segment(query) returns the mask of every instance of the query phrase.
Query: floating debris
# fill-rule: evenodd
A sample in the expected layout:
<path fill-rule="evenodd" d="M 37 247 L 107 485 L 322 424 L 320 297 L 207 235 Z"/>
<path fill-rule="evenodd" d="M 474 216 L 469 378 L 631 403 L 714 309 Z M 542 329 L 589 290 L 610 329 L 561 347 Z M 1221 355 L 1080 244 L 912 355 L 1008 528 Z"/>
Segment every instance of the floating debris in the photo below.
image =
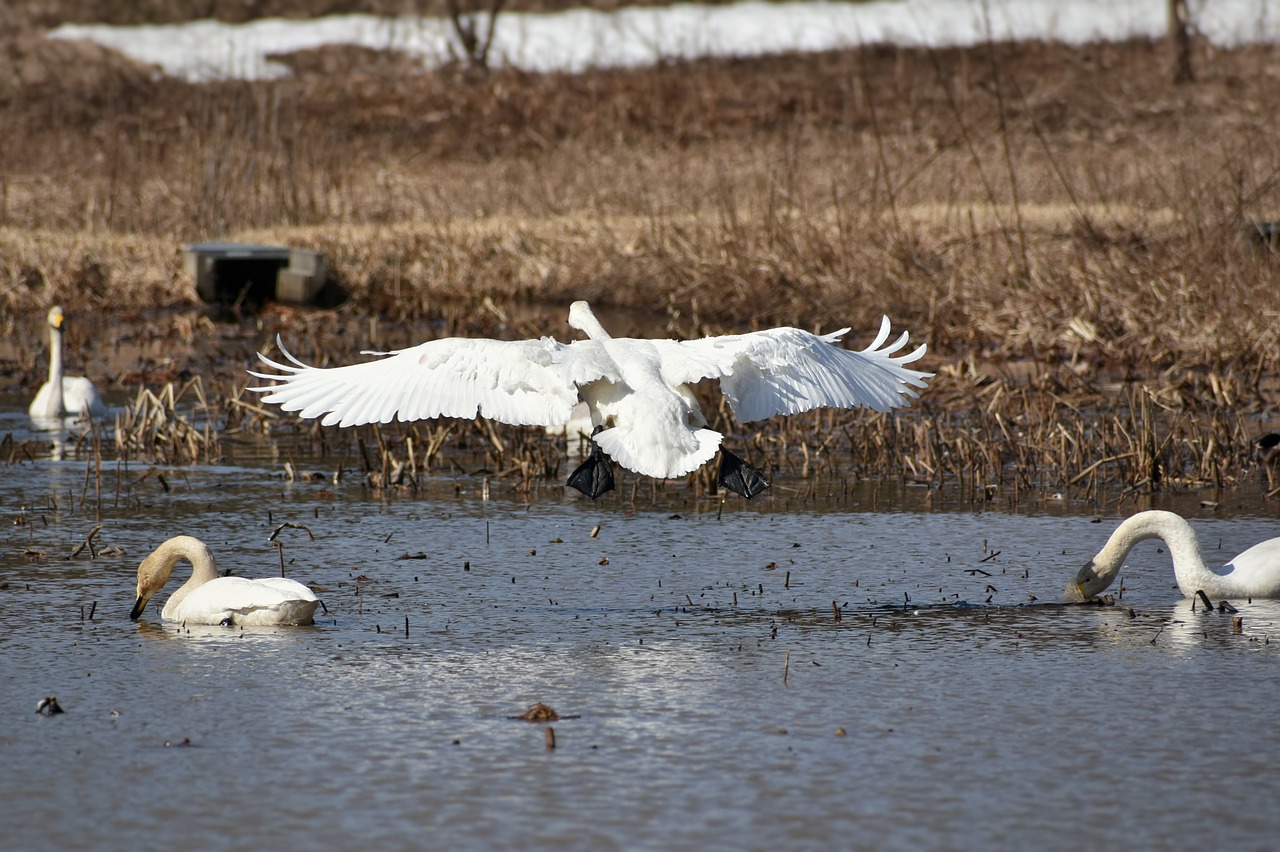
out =
<path fill-rule="evenodd" d="M 525 713 L 518 716 L 510 716 L 509 719 L 538 723 L 552 722 L 580 718 L 576 716 L 561 716 L 550 706 L 539 702 L 531 706 Z"/>
<path fill-rule="evenodd" d="M 548 722 L 557 721 L 561 718 L 554 709 L 547 705 L 541 703 L 537 703 L 532 706 L 523 714 L 517 717 L 513 717 L 524 721 L 535 722 Z"/>

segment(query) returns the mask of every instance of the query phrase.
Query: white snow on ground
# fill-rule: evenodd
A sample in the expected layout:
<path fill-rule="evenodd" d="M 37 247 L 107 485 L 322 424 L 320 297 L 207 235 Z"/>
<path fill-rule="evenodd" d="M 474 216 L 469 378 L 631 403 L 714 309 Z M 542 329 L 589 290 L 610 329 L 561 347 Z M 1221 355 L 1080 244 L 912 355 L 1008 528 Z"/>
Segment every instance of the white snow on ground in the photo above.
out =
<path fill-rule="evenodd" d="M 770 3 L 753 1 L 724 6 L 685 4 L 601 12 L 581 9 L 549 14 L 501 13 L 489 61 L 536 71 L 580 71 L 591 67 L 634 66 L 679 58 L 746 56 L 795 51 L 821 51 L 874 43 L 926 46 L 970 45 L 988 40 L 1055 40 L 1072 43 L 1163 36 L 1166 29 L 1166 0 L 875 0 L 863 3 L 825 2 Z M 449 61 L 454 38 L 451 22 L 438 18 L 344 15 L 308 20 L 265 19 L 237 25 L 208 20 L 176 25 L 147 26 L 65 25 L 50 32 L 52 38 L 87 39 L 160 67 L 164 73 L 196 81 L 223 78 L 269 78 L 288 73 L 284 67 L 266 57 L 335 43 L 401 51 L 419 58 L 428 67 Z M 1280 0 L 1191 0 L 1193 22 L 1200 35 L 1221 46 L 1280 41 Z"/>

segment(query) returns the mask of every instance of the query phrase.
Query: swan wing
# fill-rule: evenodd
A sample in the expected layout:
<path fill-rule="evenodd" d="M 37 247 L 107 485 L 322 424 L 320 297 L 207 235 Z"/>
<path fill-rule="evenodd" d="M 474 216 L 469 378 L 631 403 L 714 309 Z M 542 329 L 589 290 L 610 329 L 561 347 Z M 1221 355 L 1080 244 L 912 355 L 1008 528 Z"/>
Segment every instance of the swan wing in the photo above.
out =
<path fill-rule="evenodd" d="M 248 388 L 265 395 L 262 399 L 307 418 L 322 417 L 321 424 L 346 426 L 445 417 L 472 419 L 479 415 L 511 425 L 560 426 L 569 420 L 581 384 L 611 375 L 609 364 L 598 344 L 588 341 L 566 345 L 549 338 L 515 341 L 483 339 L 447 338 L 388 353 L 366 353 L 384 356 L 378 360 L 333 368 L 312 367 L 297 360 L 277 341 L 288 365 L 259 354 L 260 360 L 278 373 L 249 372 L 257 378 L 278 381 L 278 385 Z"/>
<path fill-rule="evenodd" d="M 1236 593 L 1263 598 L 1280 598 L 1280 538 L 1273 538 L 1252 546 L 1235 557 L 1223 566 L 1222 572 L 1224 579 L 1229 580 L 1240 590 Z"/>
<path fill-rule="evenodd" d="M 82 415 L 86 413 L 96 416 L 101 416 L 107 414 L 107 409 L 92 381 L 86 377 L 81 376 L 63 377 L 63 402 L 64 408 L 68 414 Z"/>
<path fill-rule="evenodd" d="M 308 601 L 318 600 L 316 596 L 312 590 L 303 583 L 289 578 L 279 577 L 272 578 L 261 578 L 252 581 L 283 593 L 297 600 Z"/>
<path fill-rule="evenodd" d="M 909 404 L 933 374 L 911 369 L 904 365 L 917 361 L 927 351 L 924 345 L 900 355 L 896 354 L 906 346 L 909 336 L 906 332 L 886 345 L 890 330 L 890 320 L 884 316 L 879 333 L 871 345 L 861 351 L 847 350 L 836 344 L 849 328 L 821 336 L 794 328 L 779 328 L 746 334 L 711 337 L 677 344 L 700 357 L 690 360 L 693 374 L 702 373 L 688 382 L 717 375 L 703 371 L 705 362 L 713 360 L 719 371 L 721 388 L 740 422 L 750 422 L 781 414 L 794 414 L 820 407 L 846 408 L 867 407 L 883 412 Z"/>
<path fill-rule="evenodd" d="M 311 591 L 300 583 L 282 578 L 255 580 L 238 577 L 218 577 L 193 589 L 176 607 L 165 606 L 161 617 L 171 621 L 205 624 L 219 624 L 229 621 L 235 624 L 257 625 L 310 623 L 319 602 Z"/>
<path fill-rule="evenodd" d="M 55 409 L 51 402 L 52 384 L 46 381 L 39 389 L 28 409 L 29 415 L 33 418 L 57 418 L 61 412 Z"/>

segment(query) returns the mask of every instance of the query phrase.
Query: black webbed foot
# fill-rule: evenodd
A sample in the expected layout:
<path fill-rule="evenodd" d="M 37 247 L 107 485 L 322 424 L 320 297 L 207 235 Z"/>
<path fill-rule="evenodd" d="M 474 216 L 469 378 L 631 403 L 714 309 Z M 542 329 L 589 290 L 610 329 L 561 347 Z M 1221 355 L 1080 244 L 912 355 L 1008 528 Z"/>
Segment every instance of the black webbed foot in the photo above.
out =
<path fill-rule="evenodd" d="M 722 447 L 718 482 L 720 486 L 749 499 L 768 488 L 770 484 L 759 470 L 753 467 L 737 456 Z"/>
<path fill-rule="evenodd" d="M 592 440 L 590 453 L 584 462 L 575 469 L 568 479 L 567 484 L 594 500 L 614 488 L 614 479 L 612 469 L 612 462 Z M 596 431 L 600 431 L 601 427 L 596 427 Z"/>

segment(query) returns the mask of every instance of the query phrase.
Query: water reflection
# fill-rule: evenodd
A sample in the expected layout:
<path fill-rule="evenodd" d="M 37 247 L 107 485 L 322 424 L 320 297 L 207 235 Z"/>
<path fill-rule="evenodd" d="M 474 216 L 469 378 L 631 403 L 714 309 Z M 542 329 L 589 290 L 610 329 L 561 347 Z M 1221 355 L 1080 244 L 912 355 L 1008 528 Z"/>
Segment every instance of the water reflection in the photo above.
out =
<path fill-rule="evenodd" d="M 1224 608 L 1217 606 L 1210 610 L 1200 601 L 1193 599 L 1180 599 L 1173 604 L 1162 634 L 1152 637 L 1157 645 L 1166 640 L 1170 648 L 1181 650 L 1238 650 L 1256 646 L 1269 646 L 1273 635 L 1278 637 L 1277 626 L 1280 621 L 1280 601 L 1233 602 Z"/>
<path fill-rule="evenodd" d="M 1178 847 L 1213 813 L 1245 815 L 1214 822 L 1215 841 L 1254 848 L 1280 831 L 1270 791 L 1280 734 L 1270 720 L 1278 602 L 1234 602 L 1239 613 L 1196 610 L 1171 587 L 1167 556 L 1154 546 L 1133 553 L 1116 606 L 1060 605 L 1058 593 L 1109 530 L 1063 508 L 1029 514 L 966 511 L 889 487 L 801 505 L 778 499 L 710 506 L 670 488 L 653 505 L 478 496 L 470 487 L 388 498 L 351 486 L 286 484 L 265 464 L 167 470 L 168 491 L 137 469 L 86 488 L 85 463 L 39 460 L 0 480 L 10 530 L 0 551 L 0 715 L 1 793 L 10 845 L 81 844 L 86 836 L 156 847 L 217 835 L 229 845 L 288 845 L 321 831 L 329 843 L 400 848 L 419 844 L 603 848 L 1019 845 L 1031 836 L 1048 849 L 1115 846 Z M 326 607 L 313 627 L 239 629 L 128 620 L 139 559 L 176 531 L 196 531 L 218 549 L 220 567 L 250 577 L 280 570 L 319 588 Z M 1231 519 L 1197 519 L 1208 554 L 1265 537 L 1271 518 L 1243 512 Z M 548 751 L 542 726 L 509 719 L 539 700 L 574 718 L 555 723 L 557 747 Z M 47 719 L 32 712 L 41 697 L 55 694 L 66 713 Z M 316 540 L 294 529 L 269 537 L 286 520 L 308 525 Z M 1249 731 L 1248 749 L 1221 731 Z M 93 550 L 74 552 L 100 524 Z"/>
<path fill-rule="evenodd" d="M 242 642 L 276 641 L 283 644 L 302 640 L 294 634 L 313 634 L 318 628 L 313 625 L 270 626 L 235 626 L 229 627 L 191 623 L 171 624 L 160 621 L 153 623 L 143 618 L 136 622 L 138 636 L 153 640 L 180 640 L 200 646 L 216 647 L 229 641 Z"/>

